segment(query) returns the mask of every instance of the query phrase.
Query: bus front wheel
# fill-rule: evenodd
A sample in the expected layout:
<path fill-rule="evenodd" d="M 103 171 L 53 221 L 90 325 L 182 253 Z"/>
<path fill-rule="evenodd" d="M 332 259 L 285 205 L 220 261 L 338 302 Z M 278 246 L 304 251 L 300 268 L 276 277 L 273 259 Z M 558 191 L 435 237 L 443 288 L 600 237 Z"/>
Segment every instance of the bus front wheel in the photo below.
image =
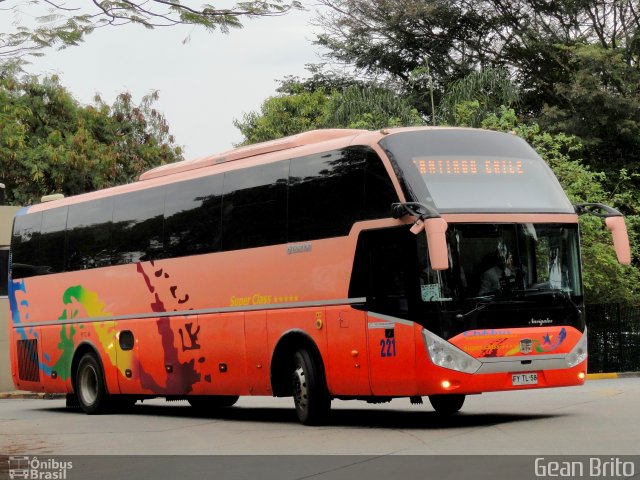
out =
<path fill-rule="evenodd" d="M 80 360 L 76 373 L 76 378 L 75 382 L 77 398 L 81 408 L 86 414 L 96 414 L 104 412 L 108 406 L 108 395 L 106 390 L 103 371 L 95 354 L 91 353 L 86 353 Z"/>
<path fill-rule="evenodd" d="M 429 396 L 430 403 L 437 413 L 444 415 L 451 415 L 457 413 L 463 406 L 466 396 L 461 394 L 439 394 Z"/>
<path fill-rule="evenodd" d="M 300 422 L 306 425 L 316 425 L 322 423 L 327 414 L 330 409 L 331 400 L 322 373 L 321 367 L 306 350 L 299 350 L 294 357 L 293 386 L 292 384 L 294 402 L 297 415 Z"/>

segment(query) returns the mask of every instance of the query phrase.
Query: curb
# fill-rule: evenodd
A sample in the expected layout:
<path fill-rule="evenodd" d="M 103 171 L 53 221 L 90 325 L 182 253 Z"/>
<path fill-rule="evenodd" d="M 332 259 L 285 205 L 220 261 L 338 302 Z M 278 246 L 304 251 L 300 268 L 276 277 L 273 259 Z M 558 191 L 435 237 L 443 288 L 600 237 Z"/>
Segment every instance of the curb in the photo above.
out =
<path fill-rule="evenodd" d="M 587 374 L 587 379 L 590 380 L 613 379 L 622 378 L 635 378 L 640 377 L 640 372 L 623 372 L 619 373 L 599 373 Z"/>
<path fill-rule="evenodd" d="M 47 400 L 62 399 L 66 398 L 66 394 L 53 393 L 42 393 L 22 391 L 12 391 L 10 392 L 0 392 L 0 399 L 43 399 Z"/>
<path fill-rule="evenodd" d="M 595 373 L 593 374 L 587 374 L 587 379 L 590 380 L 615 379 L 619 378 L 619 373 Z"/>

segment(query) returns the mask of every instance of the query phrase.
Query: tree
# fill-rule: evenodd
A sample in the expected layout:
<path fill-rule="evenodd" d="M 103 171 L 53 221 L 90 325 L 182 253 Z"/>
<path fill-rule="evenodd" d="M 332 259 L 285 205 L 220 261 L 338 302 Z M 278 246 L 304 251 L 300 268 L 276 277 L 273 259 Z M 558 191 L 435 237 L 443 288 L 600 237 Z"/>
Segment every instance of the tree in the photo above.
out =
<path fill-rule="evenodd" d="M 486 68 L 482 70 L 472 72 L 466 76 L 452 83 L 446 90 L 439 104 L 437 118 L 446 123 L 460 123 L 460 108 L 464 108 L 467 102 L 474 102 L 473 116 L 466 115 L 463 126 L 479 127 L 483 119 L 492 113 L 496 114 L 504 107 L 509 107 L 518 102 L 520 97 L 518 87 L 512 82 L 507 71 L 503 69 Z"/>
<path fill-rule="evenodd" d="M 547 105 L 540 114 L 540 123 L 548 129 L 567 132 L 579 137 L 586 148 L 587 162 L 595 167 L 612 173 L 640 161 L 640 69 L 637 61 L 640 50 L 630 58 L 631 52 L 620 49 L 608 49 L 596 44 L 564 47 L 568 54 L 567 77 L 554 86 L 559 98 L 555 103 Z"/>
<path fill-rule="evenodd" d="M 202 27 L 209 31 L 219 30 L 226 34 L 231 28 L 241 28 L 241 18 L 253 18 L 286 14 L 289 10 L 302 8 L 300 2 L 296 0 L 287 1 L 281 0 L 253 0 L 240 2 L 229 8 L 216 8 L 210 4 L 194 7 L 179 0 L 140 0 L 136 1 L 124 0 L 97 0 L 78 7 L 71 7 L 62 1 L 50 0 L 36 0 L 32 2 L 21 0 L 0 0 L 0 12 L 17 14 L 23 9 L 35 8 L 33 15 L 39 26 L 32 29 L 21 26 L 13 33 L 0 33 L 0 60 L 18 59 L 27 55 L 40 55 L 42 49 L 53 46 L 63 48 L 76 45 L 97 28 L 108 26 L 118 26 L 128 24 L 137 24 L 150 29 L 158 27 L 185 25 Z M 49 11 L 42 15 L 44 7 Z"/>
<path fill-rule="evenodd" d="M 243 145 L 257 143 L 287 136 L 318 128 L 325 123 L 326 111 L 330 96 L 321 89 L 313 92 L 302 91 L 291 95 L 282 94 L 266 99 L 263 103 L 259 112 L 251 112 L 243 116 L 242 120 L 234 120 L 234 126 L 240 130 L 244 137 Z"/>
<path fill-rule="evenodd" d="M 245 114 L 242 120 L 235 120 L 234 124 L 242 133 L 245 139 L 242 145 L 270 140 L 319 128 L 354 128 L 373 129 L 398 126 L 421 125 L 423 121 L 419 114 L 408 102 L 386 87 L 374 84 L 366 85 L 352 85 L 341 90 L 326 91 L 323 86 L 314 91 L 308 91 L 306 84 L 296 82 L 290 78 L 286 84 L 286 90 L 299 93 L 283 94 L 269 98 L 263 102 L 260 112 Z"/>
<path fill-rule="evenodd" d="M 524 92 L 533 93 L 528 103 L 539 109 L 557 96 L 554 87 L 557 82 L 562 82 L 568 71 L 566 46 L 594 43 L 605 49 L 636 49 L 638 42 L 637 32 L 640 25 L 636 2 L 632 0 L 605 0 L 598 2 L 567 0 L 548 1 L 530 0 L 507 1 L 503 0 L 319 0 L 326 7 L 316 20 L 324 31 L 318 37 L 318 43 L 326 47 L 332 59 L 349 64 L 366 73 L 399 79 L 408 82 L 411 72 L 421 67 L 428 56 L 436 90 L 441 92 L 444 87 L 478 69 L 489 67 L 502 67 L 514 73 Z"/>
<path fill-rule="evenodd" d="M 409 126 L 420 125 L 424 123 L 418 112 L 407 100 L 388 88 L 380 85 L 373 84 L 363 86 L 353 85 L 340 92 L 334 92 L 329 100 L 327 115 L 323 127 L 328 128 L 357 128 L 373 130 L 388 127 Z"/>
<path fill-rule="evenodd" d="M 158 93 L 152 93 L 136 105 L 128 93 L 120 94 L 112 106 L 108 106 L 98 97 L 91 106 L 82 106 L 60 85 L 56 76 L 40 80 L 35 77 L 18 78 L 14 75 L 4 75 L 0 80 L 0 175 L 7 188 L 7 202 L 24 206 L 38 201 L 42 195 L 57 193 L 72 195 L 129 182 L 149 168 L 181 159 L 181 148 L 174 145 L 174 138 L 170 135 L 168 125 L 162 114 L 152 107 Z"/>

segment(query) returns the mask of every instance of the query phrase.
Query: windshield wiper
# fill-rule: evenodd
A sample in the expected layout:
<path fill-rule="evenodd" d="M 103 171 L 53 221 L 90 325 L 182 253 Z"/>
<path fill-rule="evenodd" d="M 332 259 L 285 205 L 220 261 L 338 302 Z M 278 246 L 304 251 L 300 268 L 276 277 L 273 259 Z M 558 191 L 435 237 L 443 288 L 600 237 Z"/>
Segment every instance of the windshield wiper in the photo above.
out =
<path fill-rule="evenodd" d="M 568 304 L 580 315 L 582 314 L 582 311 L 578 305 L 574 301 L 569 291 L 562 289 L 557 288 L 553 289 L 533 288 L 525 289 L 515 290 L 511 292 L 521 294 L 525 298 L 536 296 L 551 296 L 554 298 L 559 297 L 564 300 Z"/>
<path fill-rule="evenodd" d="M 485 296 L 483 297 L 475 297 L 483 299 L 471 310 L 463 314 L 457 314 L 456 319 L 460 320 L 465 319 L 468 315 L 476 314 L 483 310 L 487 307 L 491 305 L 503 305 L 508 304 L 521 303 L 522 302 L 511 298 L 498 297 L 494 296 Z"/>

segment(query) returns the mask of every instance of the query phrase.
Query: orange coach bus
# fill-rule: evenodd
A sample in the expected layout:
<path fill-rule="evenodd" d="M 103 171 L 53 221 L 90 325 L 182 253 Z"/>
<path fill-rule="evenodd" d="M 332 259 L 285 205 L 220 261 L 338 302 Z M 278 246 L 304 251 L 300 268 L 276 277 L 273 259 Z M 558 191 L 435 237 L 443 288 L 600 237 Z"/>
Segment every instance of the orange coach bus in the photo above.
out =
<path fill-rule="evenodd" d="M 320 130 L 233 150 L 219 155 L 162 166 L 142 174 L 138 182 L 23 208 L 14 219 L 10 264 L 10 339 L 13 381 L 18 389 L 67 393 L 67 402 L 93 414 L 153 397 L 184 399 L 202 410 L 230 406 L 242 395 L 292 396 L 300 422 L 307 424 L 321 423 L 333 399 L 359 399 L 376 403 L 403 396 L 418 404 L 425 395 L 438 413 L 457 413 L 467 395 L 493 391 L 581 385 L 587 370 L 587 342 L 580 265 L 578 214 L 586 212 L 606 217 L 620 262 L 631 262 L 623 217 L 610 207 L 594 204 L 572 205 L 547 165 L 524 140 L 510 134 L 471 129 L 426 127 L 382 130 Z"/>

